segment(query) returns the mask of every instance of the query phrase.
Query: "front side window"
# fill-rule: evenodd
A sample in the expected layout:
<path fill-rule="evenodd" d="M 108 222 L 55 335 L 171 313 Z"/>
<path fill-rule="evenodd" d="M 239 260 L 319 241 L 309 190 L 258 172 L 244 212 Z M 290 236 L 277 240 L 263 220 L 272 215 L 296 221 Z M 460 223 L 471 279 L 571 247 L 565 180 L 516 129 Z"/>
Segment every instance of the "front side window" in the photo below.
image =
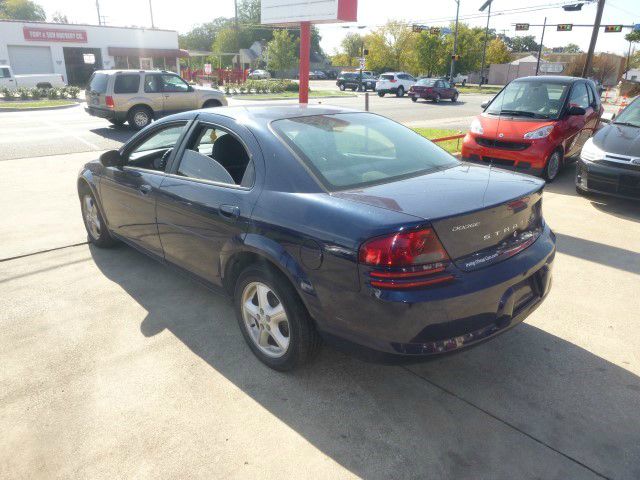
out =
<path fill-rule="evenodd" d="M 578 106 L 587 109 L 590 105 L 590 103 L 586 85 L 584 82 L 579 82 L 573 85 L 569 99 L 569 106 Z"/>
<path fill-rule="evenodd" d="M 514 81 L 507 85 L 494 99 L 485 112 L 492 115 L 506 115 L 536 118 L 558 118 L 568 90 L 568 85 L 556 82 L 536 80 L 532 81 Z"/>
<path fill-rule="evenodd" d="M 127 164 L 130 166 L 155 170 L 164 171 L 166 165 L 166 161 L 171 151 L 176 145 L 184 131 L 186 126 L 186 122 L 182 122 L 178 124 L 173 124 L 152 133 L 130 151 L 127 156 Z"/>
<path fill-rule="evenodd" d="M 255 176 L 253 164 L 245 147 L 237 137 L 225 130 L 211 125 L 202 125 L 195 133 L 186 148 L 177 171 L 178 175 L 196 179 L 231 185 L 237 185 L 249 188 L 253 185 Z"/>
<path fill-rule="evenodd" d="M 128 94 L 137 93 L 139 88 L 140 80 L 140 76 L 137 74 L 129 74 L 125 75 L 117 75 L 114 86 L 114 94 Z"/>
<path fill-rule="evenodd" d="M 4 78 L 8 78 L 10 77 L 10 73 L 8 68 L 0 68 L 0 77 Z"/>
<path fill-rule="evenodd" d="M 163 89 L 164 92 L 188 92 L 189 88 L 188 84 L 179 77 L 174 75 L 162 75 Z"/>
<path fill-rule="evenodd" d="M 336 190 L 359 187 L 371 184 L 390 182 L 402 178 L 424 174 L 437 170 L 454 166 L 460 164 L 451 155 L 411 130 L 395 122 L 380 116 L 366 113 L 350 113 L 344 114 L 307 116 L 274 121 L 272 125 L 282 140 L 292 148 L 327 189 Z"/>

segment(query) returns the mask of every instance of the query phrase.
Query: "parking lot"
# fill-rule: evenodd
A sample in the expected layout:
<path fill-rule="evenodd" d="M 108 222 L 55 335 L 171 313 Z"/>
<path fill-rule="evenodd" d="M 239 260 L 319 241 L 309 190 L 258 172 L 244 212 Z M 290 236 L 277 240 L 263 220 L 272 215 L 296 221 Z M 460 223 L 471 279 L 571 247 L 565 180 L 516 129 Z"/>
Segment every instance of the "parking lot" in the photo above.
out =
<path fill-rule="evenodd" d="M 580 197 L 575 192 L 571 165 L 544 191 L 544 216 L 557 235 L 558 247 L 550 296 L 524 323 L 492 341 L 461 353 L 421 363 L 393 366 L 366 363 L 326 347 L 312 366 L 286 375 L 268 369 L 251 354 L 240 333 L 229 302 L 126 246 L 101 251 L 87 244 L 76 191 L 76 175 L 82 164 L 126 140 L 133 132 L 118 129 L 75 108 L 37 113 L 0 113 L 0 200 L 3 206 L 0 222 L 0 322 L 5 333 L 0 337 L 0 429 L 0 477 L 5 478 L 256 478 L 309 478 L 640 479 L 640 302 L 637 289 L 640 272 L 640 212 L 637 203 L 605 197 Z M 466 129 L 484 97 L 466 94 L 458 104 L 413 104 L 407 99 L 371 97 L 371 110 L 409 125 Z M 362 108 L 363 97 L 321 100 L 325 103 Z"/>

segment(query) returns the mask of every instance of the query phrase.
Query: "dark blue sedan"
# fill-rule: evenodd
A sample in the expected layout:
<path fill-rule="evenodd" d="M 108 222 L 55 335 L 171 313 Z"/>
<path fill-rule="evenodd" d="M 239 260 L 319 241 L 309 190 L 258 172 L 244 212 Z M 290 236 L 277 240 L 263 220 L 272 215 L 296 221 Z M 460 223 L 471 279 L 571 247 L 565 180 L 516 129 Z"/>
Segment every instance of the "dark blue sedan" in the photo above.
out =
<path fill-rule="evenodd" d="M 542 181 L 532 177 L 460 162 L 408 128 L 378 115 L 329 107 L 271 106 L 256 108 L 233 107 L 194 111 L 168 117 L 147 127 L 117 151 L 108 152 L 82 169 L 77 188 L 90 241 L 98 247 L 108 247 L 120 240 L 232 296 L 241 331 L 257 357 L 270 367 L 285 371 L 310 360 L 323 340 L 386 357 L 419 357 L 448 352 L 481 342 L 519 323 L 538 306 L 549 291 L 556 239 L 542 218 Z"/>

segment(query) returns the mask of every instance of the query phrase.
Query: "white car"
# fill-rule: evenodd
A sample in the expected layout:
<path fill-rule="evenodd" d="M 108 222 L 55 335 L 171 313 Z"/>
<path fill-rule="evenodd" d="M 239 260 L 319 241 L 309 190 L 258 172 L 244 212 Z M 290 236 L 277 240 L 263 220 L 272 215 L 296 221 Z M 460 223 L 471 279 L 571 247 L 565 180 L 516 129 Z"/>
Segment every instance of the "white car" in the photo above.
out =
<path fill-rule="evenodd" d="M 250 73 L 249 72 L 248 78 L 251 79 L 270 79 L 271 77 L 270 73 L 268 71 L 264 70 L 255 70 Z"/>
<path fill-rule="evenodd" d="M 376 84 L 376 91 L 381 98 L 387 93 L 392 93 L 401 98 L 416 83 L 416 79 L 408 73 L 402 72 L 387 72 L 380 75 Z"/>
<path fill-rule="evenodd" d="M 63 87 L 67 84 L 65 84 L 63 75 L 59 74 L 35 74 L 15 75 L 9 65 L 0 65 L 0 89 L 7 88 L 10 90 L 15 90 L 19 88 L 42 88 Z"/>

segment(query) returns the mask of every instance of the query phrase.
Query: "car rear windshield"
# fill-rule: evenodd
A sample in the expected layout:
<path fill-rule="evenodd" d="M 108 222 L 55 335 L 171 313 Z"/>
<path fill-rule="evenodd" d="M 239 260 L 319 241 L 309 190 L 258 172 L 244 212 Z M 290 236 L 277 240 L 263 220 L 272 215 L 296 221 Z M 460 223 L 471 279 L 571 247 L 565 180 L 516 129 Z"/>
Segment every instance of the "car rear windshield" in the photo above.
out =
<path fill-rule="evenodd" d="M 457 165 L 459 162 L 439 147 L 406 127 L 380 116 L 366 113 L 344 113 L 346 114 L 318 115 L 278 120 L 272 123 L 273 128 L 279 135 L 298 155 L 328 190 L 340 190 L 387 182 L 418 175 Z"/>
<path fill-rule="evenodd" d="M 538 80 L 530 81 L 525 80 L 511 82 L 497 95 L 487 109 L 486 113 L 497 115 L 501 114 L 534 118 L 549 119 L 557 119 L 560 113 L 570 86 L 569 84 L 550 81 L 542 81 Z"/>
<path fill-rule="evenodd" d="M 420 79 L 417 83 L 417 85 L 424 86 L 434 86 L 436 82 L 436 79 Z"/>
<path fill-rule="evenodd" d="M 108 75 L 103 73 L 94 73 L 91 78 L 88 88 L 89 91 L 97 93 L 104 93 L 107 91 Z"/>
<path fill-rule="evenodd" d="M 115 82 L 114 89 L 114 93 L 119 94 L 126 94 L 137 93 L 139 89 L 140 79 L 140 75 L 136 74 L 129 74 L 125 75 L 118 75 Z"/>
<path fill-rule="evenodd" d="M 390 74 L 384 74 L 380 76 L 381 81 L 382 80 L 392 80 L 394 79 L 394 75 Z"/>

